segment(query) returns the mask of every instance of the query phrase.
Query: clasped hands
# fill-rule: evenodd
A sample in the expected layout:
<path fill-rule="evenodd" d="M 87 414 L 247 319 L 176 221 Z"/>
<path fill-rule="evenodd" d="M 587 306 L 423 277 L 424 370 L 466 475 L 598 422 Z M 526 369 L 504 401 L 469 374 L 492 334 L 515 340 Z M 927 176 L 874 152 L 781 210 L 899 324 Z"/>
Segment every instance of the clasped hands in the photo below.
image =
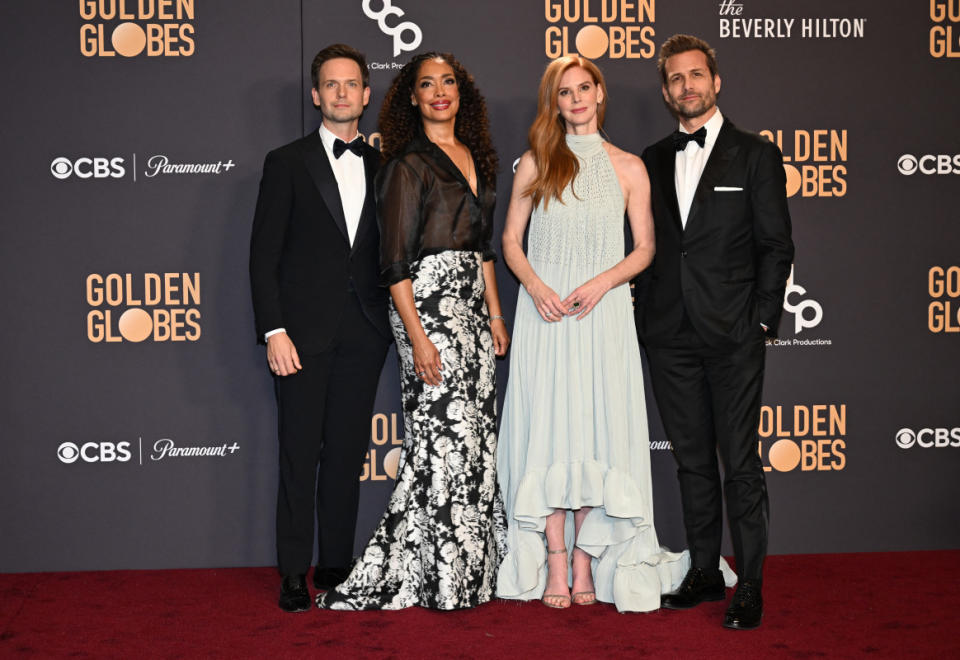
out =
<path fill-rule="evenodd" d="M 561 300 L 558 294 L 543 282 L 539 281 L 527 288 L 539 314 L 546 322 L 559 322 L 566 316 L 576 316 L 577 320 L 581 320 L 587 316 L 611 287 L 604 276 L 597 276 L 578 287 L 565 298 Z"/>

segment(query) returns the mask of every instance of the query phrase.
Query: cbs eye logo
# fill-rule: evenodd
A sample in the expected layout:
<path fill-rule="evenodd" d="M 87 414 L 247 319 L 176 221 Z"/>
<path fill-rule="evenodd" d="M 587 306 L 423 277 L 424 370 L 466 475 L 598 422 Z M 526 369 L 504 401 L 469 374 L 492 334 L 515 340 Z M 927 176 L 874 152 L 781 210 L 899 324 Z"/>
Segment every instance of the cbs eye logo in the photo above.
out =
<path fill-rule="evenodd" d="M 903 175 L 910 176 L 918 172 L 925 175 L 939 175 L 960 174 L 960 154 L 926 154 L 918 157 L 911 154 L 904 154 L 899 157 L 897 164 L 898 171 Z"/>
<path fill-rule="evenodd" d="M 895 437 L 897 445 L 901 448 L 907 449 L 913 446 L 916 441 L 916 435 L 911 429 L 903 428 L 897 432 Z"/>
<path fill-rule="evenodd" d="M 50 171 L 55 178 L 63 180 L 73 176 L 82 179 L 100 179 L 111 178 L 118 179 L 125 176 L 126 171 L 123 165 L 124 161 L 122 157 L 107 158 L 103 157 L 80 157 L 72 161 L 65 157 L 57 157 L 51 162 Z"/>
<path fill-rule="evenodd" d="M 90 442 L 79 445 L 72 442 L 64 442 L 57 448 L 57 455 L 60 461 L 66 464 L 71 464 L 81 460 L 87 463 L 127 462 L 131 460 L 130 443 L 126 442 L 115 443 L 109 442 L 96 443 Z"/>
<path fill-rule="evenodd" d="M 912 155 L 906 154 L 900 157 L 897 164 L 898 169 L 902 175 L 911 175 L 917 172 L 918 165 L 917 159 Z"/>
<path fill-rule="evenodd" d="M 908 428 L 901 428 L 895 435 L 896 445 L 902 449 L 909 449 L 915 446 L 923 448 L 935 448 L 960 447 L 960 427 L 950 428 L 938 427 L 940 428 L 923 428 L 916 432 Z"/>

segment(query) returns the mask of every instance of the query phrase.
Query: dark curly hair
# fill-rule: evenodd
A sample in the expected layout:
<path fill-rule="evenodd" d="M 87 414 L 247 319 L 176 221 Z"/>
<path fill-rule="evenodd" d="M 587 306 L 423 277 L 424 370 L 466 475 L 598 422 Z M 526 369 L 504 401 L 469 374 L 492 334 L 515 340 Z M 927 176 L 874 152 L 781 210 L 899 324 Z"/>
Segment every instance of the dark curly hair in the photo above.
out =
<path fill-rule="evenodd" d="M 479 175 L 487 186 L 495 185 L 498 159 L 491 140 L 485 101 L 475 84 L 473 76 L 449 53 L 428 52 L 416 56 L 401 69 L 387 93 L 378 118 L 378 129 L 381 134 L 381 156 L 385 162 L 398 155 L 423 127 L 419 108 L 410 103 L 416 78 L 423 62 L 432 59 L 441 59 L 452 67 L 457 83 L 460 99 L 460 105 L 455 124 L 455 137 L 467 146 L 476 161 Z"/>

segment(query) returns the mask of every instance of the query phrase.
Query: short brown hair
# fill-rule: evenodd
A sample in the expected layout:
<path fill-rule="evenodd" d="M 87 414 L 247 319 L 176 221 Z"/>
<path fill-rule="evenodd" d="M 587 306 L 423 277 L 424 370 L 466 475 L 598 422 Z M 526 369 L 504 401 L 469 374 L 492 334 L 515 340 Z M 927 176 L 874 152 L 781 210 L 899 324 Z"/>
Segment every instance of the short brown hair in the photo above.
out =
<path fill-rule="evenodd" d="M 718 76 L 718 66 L 715 50 L 704 40 L 694 36 L 685 34 L 676 34 L 665 41 L 661 46 L 657 63 L 658 70 L 661 74 L 663 84 L 667 83 L 665 66 L 667 59 L 672 56 L 693 50 L 699 50 L 704 53 L 712 77 Z"/>
<path fill-rule="evenodd" d="M 369 73 L 364 54 L 350 46 L 338 43 L 330 45 L 318 52 L 313 61 L 311 67 L 311 77 L 313 88 L 318 90 L 319 78 L 319 70 L 325 62 L 332 59 L 341 58 L 351 59 L 357 63 L 360 68 L 362 77 L 362 82 L 364 87 L 369 87 Z"/>

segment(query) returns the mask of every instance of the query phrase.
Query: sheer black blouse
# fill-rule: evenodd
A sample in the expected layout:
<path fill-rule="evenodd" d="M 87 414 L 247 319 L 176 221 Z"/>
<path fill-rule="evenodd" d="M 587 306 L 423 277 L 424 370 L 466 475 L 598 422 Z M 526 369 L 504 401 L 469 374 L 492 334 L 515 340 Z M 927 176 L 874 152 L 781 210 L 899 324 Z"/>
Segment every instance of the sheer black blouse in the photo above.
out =
<path fill-rule="evenodd" d="M 496 256 L 491 246 L 495 189 L 485 185 L 478 174 L 478 194 L 474 196 L 466 179 L 441 148 L 420 132 L 401 153 L 379 169 L 376 182 L 376 197 L 381 239 L 381 282 L 388 286 L 411 277 L 410 264 L 423 257 L 448 250 L 478 251 L 482 253 L 484 262 L 495 260 Z"/>

